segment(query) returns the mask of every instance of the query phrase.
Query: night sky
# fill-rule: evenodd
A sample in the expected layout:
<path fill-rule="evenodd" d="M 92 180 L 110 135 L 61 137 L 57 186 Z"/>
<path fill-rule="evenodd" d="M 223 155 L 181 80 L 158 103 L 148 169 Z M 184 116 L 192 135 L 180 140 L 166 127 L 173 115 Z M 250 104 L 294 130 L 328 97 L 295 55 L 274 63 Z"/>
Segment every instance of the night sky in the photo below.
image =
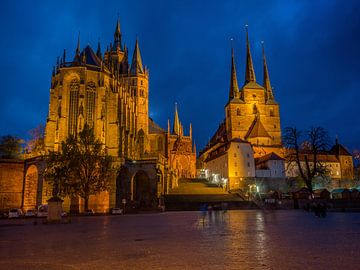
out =
<path fill-rule="evenodd" d="M 202 148 L 224 118 L 224 106 L 227 102 L 229 90 L 231 45 L 230 38 L 234 37 L 234 42 L 238 80 L 240 85 L 244 83 L 245 55 L 245 24 L 249 24 L 249 34 L 257 81 L 262 84 L 261 40 L 265 45 L 271 82 L 274 88 L 275 98 L 280 104 L 282 128 L 293 126 L 303 129 L 313 126 L 322 126 L 328 130 L 333 139 L 337 134 L 341 142 L 351 150 L 360 147 L 359 103 L 360 99 L 360 1 L 343 0 L 305 1 L 293 0 L 265 1 L 113 1 L 2 1 L 0 12 L 1 89 L 0 94 L 0 135 L 12 134 L 26 138 L 27 131 L 46 121 L 52 66 L 67 48 L 67 59 L 73 59 L 79 30 L 82 48 L 89 44 L 96 50 L 97 42 L 100 38 L 103 52 L 112 40 L 118 13 L 120 18 L 122 34 L 132 56 L 136 35 L 139 39 L 143 63 L 150 68 L 150 116 L 166 130 L 168 118 L 173 119 L 174 103 L 178 103 L 180 118 L 187 134 L 189 123 L 193 122 L 193 132 L 198 150 Z"/>

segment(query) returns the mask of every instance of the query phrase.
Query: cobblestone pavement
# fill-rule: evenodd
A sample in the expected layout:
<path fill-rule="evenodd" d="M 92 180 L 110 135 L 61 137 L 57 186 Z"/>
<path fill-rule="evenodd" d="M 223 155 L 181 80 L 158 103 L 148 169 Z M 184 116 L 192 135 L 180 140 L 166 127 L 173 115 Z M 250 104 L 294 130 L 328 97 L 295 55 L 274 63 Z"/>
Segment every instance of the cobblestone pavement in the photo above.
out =
<path fill-rule="evenodd" d="M 75 217 L 70 224 L 48 225 L 33 225 L 33 220 L 0 220 L 0 269 L 99 269 L 103 270 L 110 269 L 278 269 L 360 269 L 360 213 L 331 213 L 325 218 L 316 218 L 312 214 L 300 211 L 229 211 L 225 213 L 213 213 L 204 217 L 198 212 L 176 212 L 115 216 Z"/>

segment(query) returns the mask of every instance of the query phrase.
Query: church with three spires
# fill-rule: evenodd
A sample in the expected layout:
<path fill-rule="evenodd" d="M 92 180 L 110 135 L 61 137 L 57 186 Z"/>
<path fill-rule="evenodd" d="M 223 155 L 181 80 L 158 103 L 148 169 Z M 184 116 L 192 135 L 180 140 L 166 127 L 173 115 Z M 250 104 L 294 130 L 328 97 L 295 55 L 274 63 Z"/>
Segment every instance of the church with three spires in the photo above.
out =
<path fill-rule="evenodd" d="M 175 110 L 173 127 L 171 131 L 169 120 L 167 130 L 163 129 L 149 117 L 149 70 L 143 65 L 138 38 L 136 40 L 131 60 L 129 56 L 128 47 L 123 43 L 119 20 L 115 26 L 114 39 L 103 54 L 99 42 L 96 52 L 88 45 L 82 49 L 79 37 L 74 58 L 67 59 L 66 52 L 58 59 L 52 75 L 51 83 L 49 109 L 45 132 L 45 147 L 47 151 L 58 151 L 62 142 L 70 135 L 75 135 L 81 131 L 86 124 L 93 128 L 95 135 L 102 143 L 108 154 L 113 157 L 114 166 L 118 167 L 119 171 L 111 182 L 110 190 L 91 197 L 89 202 L 91 208 L 97 211 L 102 211 L 120 205 L 123 199 L 137 202 L 142 207 L 149 208 L 156 207 L 163 196 L 172 188 L 177 186 L 178 179 L 182 177 L 196 177 L 196 150 L 192 140 L 192 128 L 190 123 L 189 135 L 185 135 L 183 127 L 180 121 L 177 106 Z M 45 202 L 51 194 L 52 187 L 46 186 L 47 182 L 43 181 L 42 195 L 40 201 Z M 81 208 L 81 199 L 70 204 L 77 204 Z M 33 205 L 41 203 L 30 199 Z M 30 185 L 33 189 L 36 185 Z"/>
<path fill-rule="evenodd" d="M 255 177 L 255 158 L 269 155 L 273 153 L 276 156 L 282 156 L 281 128 L 280 121 L 279 105 L 274 96 L 270 81 L 266 59 L 263 46 L 263 68 L 264 76 L 262 85 L 257 83 L 249 42 L 248 32 L 246 29 L 246 65 L 244 83 L 239 87 L 236 70 L 234 50 L 232 48 L 231 57 L 231 67 L 229 97 L 225 107 L 225 118 L 209 141 L 205 148 L 201 150 L 199 155 L 198 166 L 209 171 L 214 172 L 214 176 L 223 179 L 229 189 L 234 189 L 241 188 L 242 179 Z"/>

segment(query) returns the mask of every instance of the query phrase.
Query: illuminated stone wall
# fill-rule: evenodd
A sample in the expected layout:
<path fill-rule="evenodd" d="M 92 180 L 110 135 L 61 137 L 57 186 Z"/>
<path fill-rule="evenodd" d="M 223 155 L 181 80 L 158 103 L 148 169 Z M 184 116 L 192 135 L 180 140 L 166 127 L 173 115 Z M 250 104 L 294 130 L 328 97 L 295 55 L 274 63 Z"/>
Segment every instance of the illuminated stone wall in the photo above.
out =
<path fill-rule="evenodd" d="M 24 170 L 24 161 L 8 160 L 0 160 L 0 211 L 8 210 L 11 208 L 20 208 L 22 203 L 23 186 Z"/>

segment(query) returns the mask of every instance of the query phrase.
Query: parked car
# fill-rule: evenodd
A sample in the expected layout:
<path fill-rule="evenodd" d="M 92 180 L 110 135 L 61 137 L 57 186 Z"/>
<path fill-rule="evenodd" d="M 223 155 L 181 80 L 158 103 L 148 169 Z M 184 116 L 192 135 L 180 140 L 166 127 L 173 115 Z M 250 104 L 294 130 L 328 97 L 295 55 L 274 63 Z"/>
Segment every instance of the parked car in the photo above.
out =
<path fill-rule="evenodd" d="M 10 209 L 9 212 L 8 217 L 11 218 L 18 218 L 24 215 L 23 214 L 23 213 L 21 209 L 13 208 L 15 209 Z"/>
<path fill-rule="evenodd" d="M 44 205 L 40 205 L 38 208 L 37 217 L 47 217 L 48 215 L 48 205 L 46 204 Z"/>
<path fill-rule="evenodd" d="M 35 217 L 36 215 L 36 211 L 34 209 L 30 209 L 26 211 L 25 216 L 26 217 Z"/>
<path fill-rule="evenodd" d="M 118 215 L 123 213 L 123 209 L 119 208 L 112 208 L 110 212 L 112 215 Z"/>
<path fill-rule="evenodd" d="M 89 216 L 94 215 L 94 211 L 91 209 L 87 209 L 84 211 L 84 215 Z"/>

